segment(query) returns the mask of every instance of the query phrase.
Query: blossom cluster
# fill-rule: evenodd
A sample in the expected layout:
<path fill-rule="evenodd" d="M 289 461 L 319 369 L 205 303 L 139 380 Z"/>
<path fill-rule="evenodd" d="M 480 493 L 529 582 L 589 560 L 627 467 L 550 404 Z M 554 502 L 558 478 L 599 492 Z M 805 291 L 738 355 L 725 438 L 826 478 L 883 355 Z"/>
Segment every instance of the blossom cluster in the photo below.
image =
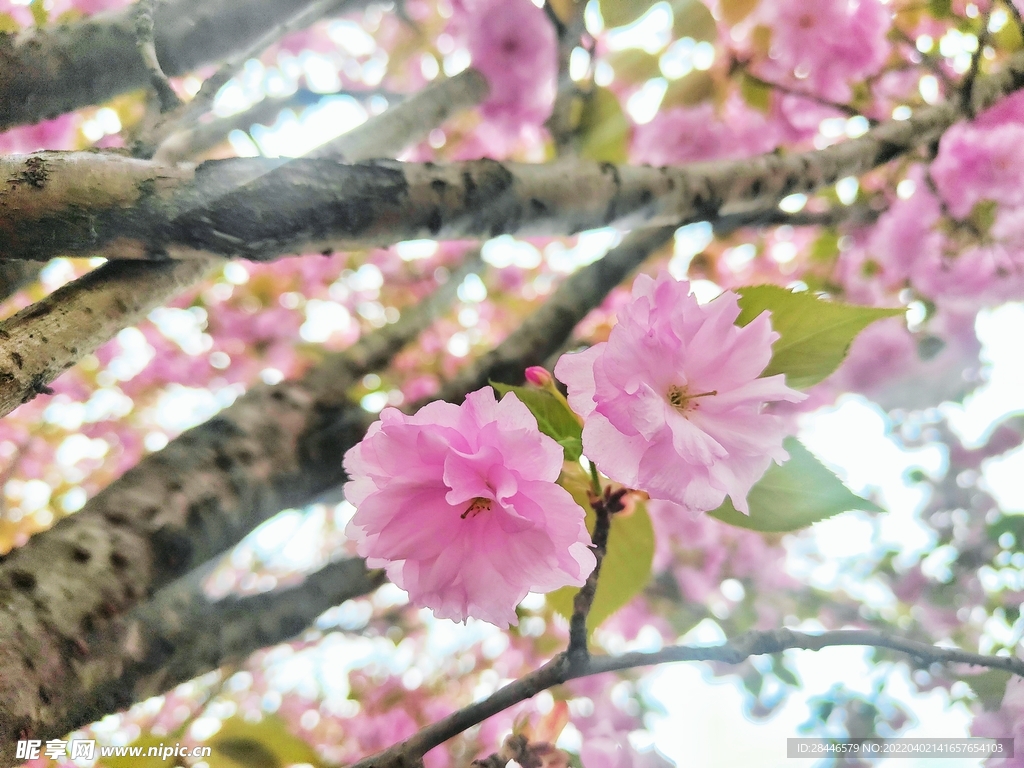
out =
<path fill-rule="evenodd" d="M 345 454 L 346 496 L 357 509 L 347 531 L 371 567 L 385 567 L 391 580 L 408 591 L 414 603 L 432 608 L 438 617 L 461 620 L 472 616 L 503 625 L 518 623 L 514 608 L 530 591 L 547 592 L 566 585 L 581 586 L 596 564 L 581 509 L 557 482 L 563 465 L 563 448 L 539 430 L 536 419 L 513 392 L 498 402 L 489 387 L 470 394 L 462 406 L 436 401 L 411 416 L 387 408 L 362 442 Z M 763 411 L 767 402 L 800 402 L 805 396 L 786 386 L 783 375 L 759 377 L 769 361 L 775 338 L 767 312 L 740 328 L 738 296 L 730 291 L 702 307 L 689 292 L 689 284 L 663 273 L 656 279 L 641 274 L 634 283 L 632 302 L 623 309 L 608 341 L 561 358 L 554 372 L 569 388 L 569 403 L 583 419 L 583 451 L 609 479 L 692 511 L 714 510 L 729 496 L 736 508 L 747 513 L 746 495 L 771 462 L 789 458 L 781 443 L 788 430 L 782 418 Z M 545 384 L 544 377 L 532 370 L 530 379 Z"/>

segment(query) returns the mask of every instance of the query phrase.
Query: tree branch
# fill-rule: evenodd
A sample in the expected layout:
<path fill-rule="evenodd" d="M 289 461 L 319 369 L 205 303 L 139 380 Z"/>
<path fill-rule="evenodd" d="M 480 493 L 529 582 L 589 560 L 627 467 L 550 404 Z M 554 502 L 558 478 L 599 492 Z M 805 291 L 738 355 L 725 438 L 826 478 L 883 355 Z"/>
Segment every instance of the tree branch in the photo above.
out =
<path fill-rule="evenodd" d="M 101 681 L 87 677 L 82 663 L 93 655 L 89 639 L 104 635 L 113 617 L 127 612 L 156 590 L 238 542 L 249 531 L 280 510 L 305 503 L 345 481 L 340 456 L 361 439 L 373 417 L 347 400 L 347 390 L 365 374 L 381 367 L 449 305 L 465 275 L 482 267 L 478 258 L 471 258 L 428 298 L 404 312 L 400 321 L 368 334 L 347 351 L 333 355 L 302 379 L 253 388 L 213 419 L 177 437 L 162 450 L 151 455 L 90 500 L 84 508 L 0 559 L 0 764 L 9 764 L 18 732 L 59 736 L 63 731 L 55 730 Z M 116 660 L 129 668 L 137 662 L 128 646 Z M 104 668 L 117 668 L 112 659 Z"/>
<path fill-rule="evenodd" d="M 812 192 L 843 177 L 860 174 L 937 139 L 960 115 L 957 102 L 922 109 L 908 120 L 883 123 L 862 136 L 821 150 L 785 155 L 771 153 L 754 158 L 661 168 L 622 166 L 570 160 L 544 165 L 503 164 L 490 160 L 443 164 L 408 164 L 380 161 L 352 166 L 310 159 L 284 161 L 259 158 L 210 161 L 198 167 L 194 178 L 168 195 L 142 197 L 134 206 L 93 210 L 87 219 L 67 206 L 54 208 L 50 214 L 13 221 L 10 233 L 0 237 L 0 251 L 9 258 L 41 259 L 60 254 L 97 253 L 113 258 L 148 258 L 177 248 L 182 255 L 190 249 L 262 261 L 290 253 L 389 245 L 408 238 L 458 239 L 494 236 L 498 234 L 559 235 L 615 224 L 623 227 L 656 226 L 706 220 L 772 205 L 793 192 Z M 981 79 L 972 92 L 976 112 L 1024 84 L 1024 53 L 1012 58 L 1000 74 Z M 48 172 L 73 189 L 76 182 L 71 168 L 52 155 L 46 159 Z M 45 232 L 47 248 L 25 246 L 39 241 Z"/>
<path fill-rule="evenodd" d="M 814 635 L 786 629 L 749 632 L 716 647 L 672 646 L 657 652 L 634 652 L 618 656 L 590 657 L 584 665 L 575 666 L 567 653 L 561 654 L 537 670 L 505 686 L 484 700 L 474 703 L 423 729 L 405 741 L 355 764 L 352 768 L 407 768 L 414 765 L 427 751 L 490 717 L 547 689 L 574 679 L 608 672 L 682 661 L 714 661 L 737 664 L 752 656 L 778 653 L 792 649 L 817 650 L 839 646 L 864 646 L 885 648 L 906 654 L 923 664 L 944 663 L 960 663 L 1007 671 L 1024 677 L 1024 660 L 1006 656 L 987 656 L 949 648 L 942 648 L 869 630 L 837 630 Z"/>
<path fill-rule="evenodd" d="M 573 603 L 573 613 L 570 620 L 570 638 L 567 654 L 573 665 L 584 666 L 589 656 L 587 637 L 587 620 L 596 592 L 603 560 L 606 553 L 611 519 L 611 515 L 623 509 L 621 500 L 627 489 L 612 493 L 610 486 L 605 488 L 602 495 L 598 495 L 600 488 L 596 467 L 591 463 L 591 470 L 594 481 L 595 489 L 591 494 L 591 505 L 595 513 L 595 523 L 593 535 L 593 546 L 596 562 L 595 567 L 580 590 L 575 595 Z"/>
<path fill-rule="evenodd" d="M 154 20 L 153 15 L 155 0 L 137 0 L 135 7 L 136 11 L 136 23 L 137 47 L 150 76 L 150 82 L 157 96 L 161 112 L 170 111 L 181 105 L 181 101 L 171 86 L 161 67 L 155 48 L 154 33 Z"/>
<path fill-rule="evenodd" d="M 217 93 L 243 66 L 247 60 L 258 57 L 263 51 L 291 32 L 310 26 L 338 7 L 340 0 L 315 0 L 276 25 L 272 26 L 247 46 L 229 56 L 217 71 L 203 81 L 201 88 L 190 102 L 183 104 L 172 114 L 167 116 L 150 134 L 143 137 L 143 142 L 155 145 L 158 153 L 161 143 L 180 130 L 190 127 L 210 109 Z"/>
<path fill-rule="evenodd" d="M 489 88 L 486 80 L 477 70 L 468 69 L 452 77 L 437 81 L 388 110 L 390 118 L 385 126 L 375 125 L 373 121 L 368 121 L 309 153 L 308 157 L 350 161 L 370 157 L 393 157 L 409 146 L 425 138 L 434 129 L 442 125 L 453 115 L 479 105 L 488 96 Z"/>
<path fill-rule="evenodd" d="M 102 103 L 118 95 L 150 85 L 150 72 L 136 44 L 135 7 L 129 6 L 117 11 L 97 14 L 74 24 L 36 28 L 18 36 L 6 35 L 0 53 L 0 132 L 19 124 L 37 122 L 91 104 Z M 157 3 L 154 10 L 155 50 L 165 75 L 178 76 L 227 58 L 249 48 L 260 37 L 314 2 L 310 0 L 168 0 Z M 368 0 L 337 0 L 332 13 L 362 8 Z"/>
<path fill-rule="evenodd" d="M 406 311 L 399 322 L 365 338 L 357 347 L 327 361 L 298 381 L 254 389 L 209 422 L 186 433 L 146 459 L 87 503 L 84 508 L 0 561 L 0 593 L 12 596 L 7 604 L 0 602 L 0 750 L 13 743 L 22 729 L 41 738 L 60 737 L 73 702 L 82 707 L 101 680 L 84 680 L 77 665 L 83 654 L 96 656 L 83 639 L 106 631 L 112 617 L 128 611 L 154 589 L 239 540 L 241 536 L 280 509 L 306 504 L 345 482 L 339 457 L 362 438 L 371 417 L 345 400 L 345 390 L 374 365 L 380 366 L 398 345 L 390 329 L 399 335 L 423 328 L 429 315 Z M 650 253 L 672 237 L 670 230 L 633 234 L 615 250 L 562 282 L 547 304 L 527 319 L 526 331 L 514 333 L 460 381 L 475 390 L 477 377 L 513 376 L 563 342 L 578 321 Z M 130 667 L 137 662 L 118 656 L 105 668 Z M 459 402 L 470 389 L 455 393 L 450 384 L 443 392 Z M 444 287 L 453 293 L 463 278 L 456 274 Z M 9 764 L 13 754 L 0 751 L 0 766 Z M 42 614 L 57 618 L 40 625 Z"/>
<path fill-rule="evenodd" d="M 51 733 L 67 733 L 224 665 L 243 661 L 256 650 L 290 640 L 310 626 L 323 612 L 349 599 L 370 593 L 386 580 L 382 571 L 368 571 L 362 559 L 352 558 L 334 562 L 307 576 L 301 584 L 264 594 L 228 597 L 212 603 L 205 595 L 202 584 L 209 569 L 203 567 L 157 592 L 152 599 L 124 617 L 113 621 L 100 636 L 89 637 L 85 642 L 88 652 L 78 660 L 80 678 L 97 683 L 69 701 L 70 709 L 48 727 Z"/>
<path fill-rule="evenodd" d="M 159 263 L 111 263 L 68 285 L 0 325 L 0 417 L 47 390 L 48 384 L 67 368 L 177 293 L 195 284 L 220 263 L 218 255 L 202 248 L 183 253 L 174 247 L 160 254 L 141 254 L 125 242 L 124 256 L 158 257 Z M 125 211 L 139 199 L 162 200 L 175 181 L 194 179 L 195 169 L 104 154 L 84 153 L 41 153 L 27 157 L 0 158 L 0 176 L 10 183 L 0 190 L 0 207 L 14 217 L 51 218 L 55 210 L 60 225 L 84 235 L 97 224 L 97 209 Z M 465 106 L 480 93 L 479 75 L 468 74 L 453 87 L 433 89 L 431 98 L 418 99 L 416 108 L 399 112 L 397 106 L 364 123 L 355 139 L 344 147 L 351 158 L 362 159 L 375 150 L 366 137 L 378 133 L 387 142 L 386 151 L 397 151 L 435 125 L 427 122 L 432 117 L 443 120 L 453 112 L 448 108 L 429 109 L 429 104 L 445 99 Z M 207 190 L 215 198 L 251 178 L 244 173 L 229 175 Z M 14 234 L 10 242 L 19 242 L 22 235 Z M 37 251 L 29 244 L 26 251 Z"/>
<path fill-rule="evenodd" d="M 182 130 L 166 139 L 153 157 L 153 161 L 171 164 L 196 158 L 225 141 L 232 130 L 249 131 L 254 124 L 271 125 L 284 109 L 302 110 L 332 96 L 348 96 L 365 102 L 378 95 L 396 104 L 405 99 L 407 95 L 381 89 L 363 89 L 355 90 L 345 89 L 330 93 L 321 93 L 299 88 L 295 93 L 281 97 L 267 97 L 246 110 L 232 115 L 203 122 Z"/>
<path fill-rule="evenodd" d="M 523 381 L 525 367 L 541 364 L 567 340 L 576 326 L 591 310 L 600 305 L 607 294 L 653 253 L 672 240 L 676 227 L 632 231 L 621 243 L 602 258 L 566 278 L 547 301 L 530 315 L 498 346 L 477 358 L 443 386 L 437 398 L 451 402 L 461 402 L 467 393 L 487 385 L 489 381 L 518 384 Z M 414 404 L 414 409 L 422 406 L 430 399 Z"/>

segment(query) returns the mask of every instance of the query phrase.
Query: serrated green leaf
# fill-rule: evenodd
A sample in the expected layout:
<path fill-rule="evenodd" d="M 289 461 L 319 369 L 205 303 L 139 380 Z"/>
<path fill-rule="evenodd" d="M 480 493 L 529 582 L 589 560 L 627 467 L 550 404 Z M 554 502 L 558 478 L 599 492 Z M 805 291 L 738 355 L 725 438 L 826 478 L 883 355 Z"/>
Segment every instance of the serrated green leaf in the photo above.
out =
<path fill-rule="evenodd" d="M 565 461 L 578 461 L 582 453 L 582 426 L 574 413 L 563 400 L 547 390 L 524 386 L 515 386 L 491 381 L 491 386 L 502 396 L 511 391 L 527 407 L 537 420 L 540 431 L 551 437 L 563 447 Z"/>
<path fill-rule="evenodd" d="M 630 130 L 630 122 L 623 111 L 617 96 L 606 88 L 595 88 L 584 104 L 576 135 L 577 153 L 580 157 L 600 162 L 623 163 L 627 161 Z"/>
<path fill-rule="evenodd" d="M 671 5 L 673 12 L 673 35 L 677 38 L 684 38 L 689 37 L 697 41 L 703 41 L 714 42 L 717 38 L 717 24 L 708 7 L 700 0 L 671 0 Z"/>
<path fill-rule="evenodd" d="M 999 709 L 1005 694 L 1006 687 L 1013 674 L 1005 670 L 990 669 L 977 675 L 963 675 L 956 678 L 968 684 L 979 700 L 986 711 L 994 711 Z"/>
<path fill-rule="evenodd" d="M 747 497 L 750 512 L 749 516 L 737 511 L 728 497 L 720 508 L 707 513 L 721 521 L 739 527 L 762 532 L 786 532 L 798 530 L 843 512 L 855 509 L 876 512 L 884 511 L 873 503 L 853 493 L 807 449 L 796 438 L 787 438 L 784 445 L 791 458 L 782 465 L 771 464 L 763 477 L 753 487 Z"/>
<path fill-rule="evenodd" d="M 736 324 L 744 327 L 766 310 L 771 312 L 771 326 L 780 336 L 773 346 L 772 359 L 762 375 L 767 376 L 783 373 L 789 386 L 800 389 L 809 387 L 823 380 L 838 368 L 857 334 L 874 321 L 904 314 L 903 308 L 876 308 L 823 300 L 807 292 L 795 293 L 777 286 L 763 285 L 738 289 L 741 312 Z"/>
<path fill-rule="evenodd" d="M 654 551 L 654 532 L 645 504 L 639 503 L 629 514 L 619 513 L 612 517 L 607 548 L 594 600 L 587 621 L 588 633 L 592 633 L 602 622 L 628 603 L 643 590 L 650 578 Z M 556 611 L 567 618 L 571 617 L 577 588 L 567 587 L 548 594 L 546 598 Z M 576 483 L 562 483 L 587 512 L 587 528 L 592 532 L 596 517 L 587 500 L 586 489 L 588 485 L 585 481 Z"/>
<path fill-rule="evenodd" d="M 145 732 L 128 746 L 141 749 L 142 755 L 137 757 L 133 756 L 104 756 L 99 761 L 99 765 L 109 768 L 168 768 L 176 763 L 176 758 L 170 756 L 166 757 L 150 756 L 146 754 L 149 748 L 175 743 L 172 738 L 169 743 L 168 737 L 159 737 Z"/>
<path fill-rule="evenodd" d="M 602 18 L 606 27 L 616 27 L 626 25 L 638 19 L 653 5 L 656 0 L 599 0 L 599 6 Z"/>
<path fill-rule="evenodd" d="M 204 758 L 211 768 L 281 768 L 295 764 L 323 765 L 313 747 L 289 731 L 283 720 L 274 716 L 266 716 L 258 722 L 250 722 L 237 716 L 224 721 L 219 731 L 206 742 L 212 749 L 211 757 Z"/>

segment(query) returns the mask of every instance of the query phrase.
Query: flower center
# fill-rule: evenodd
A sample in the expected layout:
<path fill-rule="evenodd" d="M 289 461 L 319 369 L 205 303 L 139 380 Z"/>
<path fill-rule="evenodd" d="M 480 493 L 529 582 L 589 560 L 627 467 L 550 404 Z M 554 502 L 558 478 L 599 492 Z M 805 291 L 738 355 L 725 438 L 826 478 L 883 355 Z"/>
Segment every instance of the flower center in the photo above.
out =
<path fill-rule="evenodd" d="M 472 518 L 484 511 L 490 511 L 492 507 L 492 500 L 482 497 L 476 497 L 471 502 L 468 508 L 464 511 L 460 517 L 461 519 Z"/>
<path fill-rule="evenodd" d="M 667 395 L 667 400 L 672 407 L 682 414 L 695 409 L 699 404 L 690 402 L 698 398 L 717 395 L 718 394 L 716 390 L 695 394 L 689 394 L 687 388 L 674 385 L 669 388 Z"/>

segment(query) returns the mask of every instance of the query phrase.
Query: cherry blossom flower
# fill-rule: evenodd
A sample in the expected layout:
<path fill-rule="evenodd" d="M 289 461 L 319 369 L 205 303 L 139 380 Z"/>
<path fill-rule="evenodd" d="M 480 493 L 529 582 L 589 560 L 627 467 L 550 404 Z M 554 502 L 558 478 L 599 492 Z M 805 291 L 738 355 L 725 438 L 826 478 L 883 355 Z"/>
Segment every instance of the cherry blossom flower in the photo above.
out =
<path fill-rule="evenodd" d="M 462 620 L 472 616 L 504 627 L 518 622 L 514 607 L 531 591 L 546 592 L 568 585 L 581 586 L 595 565 L 582 510 L 556 481 L 563 464 L 563 450 L 553 439 L 541 434 L 530 411 L 511 393 L 497 403 L 490 387 L 470 394 L 461 406 L 443 402 L 431 403 L 410 417 L 393 408 L 385 409 L 362 442 L 348 451 L 343 462 L 351 480 L 345 487 L 346 498 L 358 508 L 347 530 L 370 567 L 386 567 L 390 579 L 408 592 L 413 603 L 430 607 L 439 618 Z"/>
<path fill-rule="evenodd" d="M 658 112 L 650 122 L 635 127 L 630 155 L 634 162 L 659 166 L 678 164 L 694 161 L 745 157 L 770 151 L 778 145 L 782 137 L 779 129 L 767 120 L 766 116 L 748 107 L 739 98 L 731 98 L 724 103 L 719 114 L 713 106 L 705 103 L 694 107 L 669 109 Z"/>
<path fill-rule="evenodd" d="M 782 445 L 786 430 L 780 417 L 763 412 L 766 401 L 798 402 L 806 396 L 786 386 L 783 375 L 757 378 L 771 359 L 771 345 L 777 338 L 765 313 L 742 329 L 734 324 L 740 312 L 737 294 L 728 291 L 702 307 L 689 292 L 689 285 L 663 273 L 656 279 L 641 274 L 633 284 L 633 302 L 621 311 L 608 340 L 582 352 L 561 357 L 554 372 L 568 387 L 570 405 L 584 417 L 583 445 L 585 454 L 611 479 L 690 509 L 705 511 L 718 507 L 728 494 L 737 510 L 748 512 L 746 494 L 774 459 L 780 463 L 789 457 Z"/>
<path fill-rule="evenodd" d="M 878 0 L 819 0 L 815 2 L 783 2 L 765 5 L 765 13 L 772 28 L 772 58 L 765 64 L 765 72 L 773 77 L 794 75 L 810 92 L 836 100 L 846 100 L 850 94 L 849 82 L 878 72 L 888 56 L 890 47 L 886 37 L 891 21 L 889 8 Z"/>
<path fill-rule="evenodd" d="M 553 27 L 541 9 L 528 0 L 474 0 L 465 3 L 468 44 L 473 66 L 485 76 L 490 86 L 490 95 L 480 110 L 486 118 L 515 132 L 525 125 L 540 125 L 550 114 L 554 98 L 557 73 L 557 42 Z"/>

